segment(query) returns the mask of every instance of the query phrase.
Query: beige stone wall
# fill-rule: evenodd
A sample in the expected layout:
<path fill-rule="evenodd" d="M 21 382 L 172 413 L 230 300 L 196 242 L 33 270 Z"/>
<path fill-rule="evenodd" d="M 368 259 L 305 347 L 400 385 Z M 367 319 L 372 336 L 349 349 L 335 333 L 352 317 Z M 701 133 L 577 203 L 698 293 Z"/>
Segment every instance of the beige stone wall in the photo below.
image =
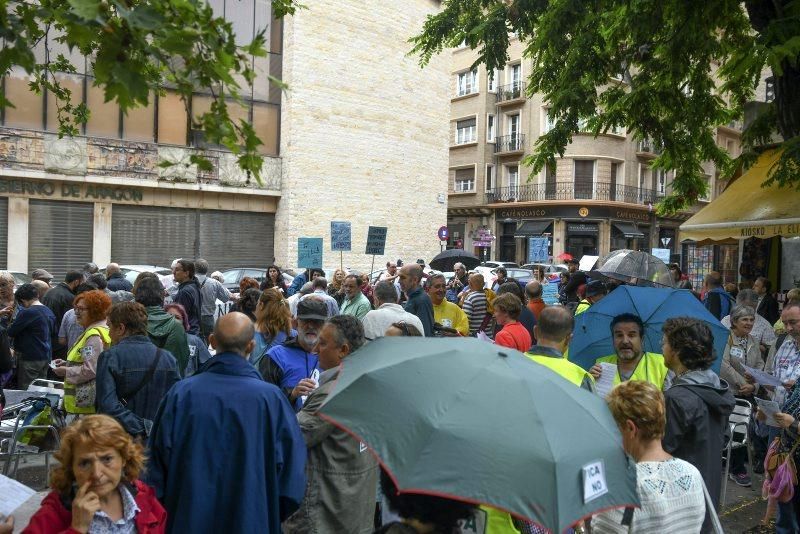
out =
<path fill-rule="evenodd" d="M 358 2 L 351 0 L 316 0 L 285 22 L 283 80 L 291 87 L 282 100 L 281 152 L 283 159 L 282 194 L 276 218 L 275 251 L 277 262 L 291 267 L 297 264 L 297 237 L 324 237 L 324 266 L 338 266 L 339 254 L 330 251 L 330 220 L 351 221 L 353 252 L 344 254 L 344 265 L 368 270 L 372 258 L 363 254 L 369 225 L 388 226 L 386 256 L 375 258 L 376 269 L 390 259 L 429 259 L 440 251 L 436 230 L 446 223 L 446 203 L 439 203 L 439 194 L 447 196 L 451 77 L 450 54 L 439 55 L 423 71 L 414 57 L 407 57 L 410 37 L 420 30 L 426 15 L 436 12 L 439 3 L 432 0 L 410 0 L 403 2 Z"/>

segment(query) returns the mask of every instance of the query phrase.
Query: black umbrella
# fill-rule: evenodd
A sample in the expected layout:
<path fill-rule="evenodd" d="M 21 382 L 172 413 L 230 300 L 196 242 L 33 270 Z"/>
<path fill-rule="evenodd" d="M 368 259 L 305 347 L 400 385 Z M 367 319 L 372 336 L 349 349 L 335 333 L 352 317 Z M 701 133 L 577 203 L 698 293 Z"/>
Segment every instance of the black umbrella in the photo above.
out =
<path fill-rule="evenodd" d="M 478 257 L 461 249 L 448 249 L 438 254 L 431 260 L 429 265 L 433 269 L 444 272 L 453 272 L 455 263 L 462 263 L 467 270 L 473 269 L 481 263 Z"/>
<path fill-rule="evenodd" d="M 653 287 L 673 287 L 672 277 L 666 264 L 660 259 L 646 252 L 624 249 L 611 252 L 599 261 L 600 268 L 590 271 L 589 276 L 599 274 L 607 278 L 624 282 L 630 285 Z"/>

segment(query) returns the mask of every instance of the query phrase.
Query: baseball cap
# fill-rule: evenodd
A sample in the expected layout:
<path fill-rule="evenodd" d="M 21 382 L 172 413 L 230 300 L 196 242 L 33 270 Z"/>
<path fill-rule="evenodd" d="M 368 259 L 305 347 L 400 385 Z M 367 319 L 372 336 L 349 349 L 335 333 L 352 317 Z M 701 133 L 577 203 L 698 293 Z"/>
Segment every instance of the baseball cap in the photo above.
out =
<path fill-rule="evenodd" d="M 310 320 L 316 320 L 323 321 L 327 320 L 327 307 L 326 303 L 316 298 L 311 297 L 299 300 L 297 307 L 297 319 Z"/>
<path fill-rule="evenodd" d="M 35 269 L 31 274 L 32 279 L 48 280 L 52 280 L 54 277 L 49 272 L 44 269 Z"/>

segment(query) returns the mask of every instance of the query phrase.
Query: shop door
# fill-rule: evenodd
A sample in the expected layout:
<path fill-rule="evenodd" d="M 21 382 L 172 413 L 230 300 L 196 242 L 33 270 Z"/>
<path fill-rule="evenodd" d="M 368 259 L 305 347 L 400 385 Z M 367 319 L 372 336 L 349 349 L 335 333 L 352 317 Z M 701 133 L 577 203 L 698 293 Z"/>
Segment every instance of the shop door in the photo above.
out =
<path fill-rule="evenodd" d="M 207 260 L 212 270 L 223 270 L 235 267 L 252 267 L 265 269 L 274 262 L 274 214 L 209 210 L 201 210 L 199 214 L 199 256 Z"/>
<path fill-rule="evenodd" d="M 169 268 L 172 261 L 178 258 L 194 258 L 196 249 L 197 221 L 197 210 L 146 206 L 126 205 L 116 204 L 112 209 L 111 260 L 122 265 L 153 265 Z"/>
<path fill-rule="evenodd" d="M 8 233 L 8 198 L 0 198 L 0 270 L 4 270 L 7 269 L 7 255 Z"/>
<path fill-rule="evenodd" d="M 55 277 L 55 281 L 62 281 L 68 270 L 81 270 L 84 264 L 93 260 L 93 222 L 94 208 L 92 203 L 67 202 L 50 200 L 29 200 L 28 271 L 41 267 L 47 270 Z"/>
<path fill-rule="evenodd" d="M 598 255 L 597 250 L 597 237 L 580 235 L 578 236 L 569 236 L 567 239 L 567 252 L 573 256 L 573 258 L 580 260 L 585 255 Z"/>

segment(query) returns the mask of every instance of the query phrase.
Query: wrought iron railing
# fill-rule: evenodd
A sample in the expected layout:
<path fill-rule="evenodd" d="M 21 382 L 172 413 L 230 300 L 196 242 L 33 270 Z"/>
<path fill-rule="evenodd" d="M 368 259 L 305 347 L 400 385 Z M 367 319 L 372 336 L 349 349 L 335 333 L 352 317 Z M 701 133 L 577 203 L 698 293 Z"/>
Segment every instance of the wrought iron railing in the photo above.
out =
<path fill-rule="evenodd" d="M 494 152 L 496 153 L 511 152 L 524 151 L 524 144 L 525 138 L 524 134 L 514 135 L 495 137 L 495 145 Z"/>
<path fill-rule="evenodd" d="M 497 87 L 497 103 L 523 98 L 525 97 L 525 92 L 526 86 L 525 82 L 518 82 Z"/>
<path fill-rule="evenodd" d="M 658 155 L 663 151 L 663 147 L 659 144 L 651 140 L 648 139 L 644 140 L 639 140 L 637 147 L 637 152 L 649 153 Z"/>
<path fill-rule="evenodd" d="M 572 182 L 552 182 L 545 184 L 526 184 L 496 188 L 487 192 L 487 203 L 506 202 L 525 202 L 551 200 L 590 200 L 613 201 L 642 205 L 655 204 L 665 196 L 664 194 L 652 189 L 641 189 L 635 186 L 615 185 L 608 183 L 599 183 L 591 185 L 576 184 Z"/>

